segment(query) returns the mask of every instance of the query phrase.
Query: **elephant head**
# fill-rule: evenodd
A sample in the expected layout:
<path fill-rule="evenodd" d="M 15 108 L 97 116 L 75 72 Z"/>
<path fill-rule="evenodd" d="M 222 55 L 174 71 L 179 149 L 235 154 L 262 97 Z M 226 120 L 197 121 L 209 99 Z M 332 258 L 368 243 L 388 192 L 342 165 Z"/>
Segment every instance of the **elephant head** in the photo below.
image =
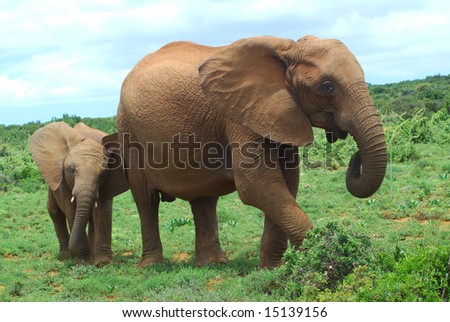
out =
<path fill-rule="evenodd" d="M 349 192 L 357 197 L 368 197 L 377 191 L 384 177 L 387 163 L 385 138 L 382 126 L 366 85 L 362 68 L 347 47 L 338 40 L 320 39 L 309 35 L 296 41 L 271 37 L 257 37 L 240 40 L 220 50 L 199 67 L 201 87 L 208 100 L 222 115 L 262 136 L 267 137 L 279 143 L 302 146 L 312 143 L 313 139 L 312 125 L 327 130 L 327 141 L 334 142 L 338 138 L 345 139 L 348 133 L 354 137 L 359 150 L 350 160 L 346 181 Z"/>
<path fill-rule="evenodd" d="M 71 202 L 75 210 L 75 216 L 69 242 L 69 251 L 72 257 L 87 260 L 91 257 L 90 246 L 86 234 L 86 227 L 92 213 L 92 209 L 97 206 L 98 200 L 106 200 L 111 198 L 118 185 L 124 186 L 124 181 L 117 180 L 118 176 L 112 171 L 108 171 L 109 152 L 101 145 L 101 138 L 107 134 L 79 123 L 74 129 L 63 122 L 55 122 L 37 130 L 30 138 L 29 145 L 32 155 L 49 188 L 54 192 L 59 192 L 62 197 L 62 201 L 67 207 Z M 127 190 L 127 184 L 125 184 L 123 191 Z"/>

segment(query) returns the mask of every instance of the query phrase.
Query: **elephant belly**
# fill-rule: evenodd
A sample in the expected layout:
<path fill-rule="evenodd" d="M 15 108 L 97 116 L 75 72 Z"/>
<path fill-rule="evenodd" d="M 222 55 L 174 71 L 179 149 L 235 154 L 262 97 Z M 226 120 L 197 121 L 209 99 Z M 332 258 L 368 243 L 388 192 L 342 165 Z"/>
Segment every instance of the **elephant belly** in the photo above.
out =
<path fill-rule="evenodd" d="M 215 171 L 203 169 L 204 170 L 198 169 L 194 171 L 185 170 L 183 171 L 174 171 L 171 169 L 165 169 L 161 170 L 154 170 L 148 171 L 147 181 L 158 190 L 162 191 L 170 196 L 186 200 L 192 200 L 199 197 L 210 196 L 220 196 L 228 194 L 236 190 L 232 174 L 227 170 L 217 170 Z"/>

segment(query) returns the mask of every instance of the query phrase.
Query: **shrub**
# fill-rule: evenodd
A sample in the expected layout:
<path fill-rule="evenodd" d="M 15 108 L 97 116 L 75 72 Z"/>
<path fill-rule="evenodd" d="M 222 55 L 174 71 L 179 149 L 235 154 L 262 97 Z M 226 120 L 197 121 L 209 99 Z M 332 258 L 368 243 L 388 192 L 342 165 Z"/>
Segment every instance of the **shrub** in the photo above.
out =
<path fill-rule="evenodd" d="M 387 128 L 386 137 L 388 144 L 389 153 L 394 161 L 401 162 L 418 159 L 419 155 L 416 147 L 413 143 L 424 142 L 428 140 L 427 134 L 428 130 L 426 128 L 426 120 L 423 116 L 423 111 L 421 111 L 411 118 L 405 119 L 400 115 L 401 123 L 392 128 Z"/>
<path fill-rule="evenodd" d="M 423 247 L 411 254 L 407 254 L 399 261 L 394 266 L 393 270 L 379 275 L 376 281 L 376 287 L 368 298 L 362 300 L 387 301 L 448 301 L 450 297 L 450 282 L 449 278 L 450 268 L 449 258 L 450 252 L 446 247 L 441 246 L 436 248 Z"/>
<path fill-rule="evenodd" d="M 407 118 L 403 115 L 399 116 L 400 120 L 397 125 L 388 127 L 386 133 L 388 144 L 389 153 L 393 155 L 393 160 L 399 162 L 418 159 L 420 156 L 414 143 L 432 143 L 445 144 L 450 141 L 450 118 L 446 109 L 443 108 L 430 116 L 425 116 L 423 108 L 410 118 Z"/>
<path fill-rule="evenodd" d="M 444 245 L 437 248 L 423 247 L 416 249 L 411 253 L 405 252 L 396 247 L 394 254 L 386 253 L 377 254 L 377 259 L 371 267 L 362 266 L 357 268 L 334 290 L 327 289 L 317 295 L 315 300 L 324 301 L 368 301 L 389 302 L 448 301 L 450 297 L 450 283 L 449 276 L 450 270 L 449 255 L 450 251 Z"/>
<path fill-rule="evenodd" d="M 440 144 L 447 144 L 450 140 L 450 116 L 446 109 L 442 108 L 431 116 L 430 120 L 427 125 L 428 131 L 430 138 L 429 142 L 432 142 Z"/>
<path fill-rule="evenodd" d="M 372 251 L 370 242 L 367 236 L 361 235 L 345 229 L 337 224 L 332 222 L 321 228 L 316 228 L 308 232 L 301 249 L 297 250 L 292 248 L 287 251 L 284 257 L 285 263 L 282 268 L 284 270 L 287 281 L 287 285 L 286 290 L 293 299 L 301 295 L 303 297 L 314 297 L 317 293 L 326 289 L 333 289 L 348 275 L 357 267 L 367 265 L 372 262 L 374 257 Z"/>

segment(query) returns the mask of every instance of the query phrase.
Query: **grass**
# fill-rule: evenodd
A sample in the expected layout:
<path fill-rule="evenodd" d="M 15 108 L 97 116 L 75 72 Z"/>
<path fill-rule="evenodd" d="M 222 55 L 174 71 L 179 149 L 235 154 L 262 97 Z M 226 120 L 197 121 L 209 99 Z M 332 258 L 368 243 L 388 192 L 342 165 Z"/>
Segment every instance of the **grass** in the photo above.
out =
<path fill-rule="evenodd" d="M 89 266 L 75 266 L 71 260 L 62 261 L 58 259 L 58 244 L 45 204 L 46 193 L 44 189 L 29 193 L 14 191 L 0 193 L 0 301 L 281 301 L 304 300 L 439 300 L 442 286 L 421 279 L 436 289 L 436 294 L 411 297 L 406 294 L 415 291 L 408 288 L 408 281 L 417 282 L 418 275 L 426 263 L 434 260 L 432 249 L 438 249 L 441 258 L 450 254 L 450 197 L 448 148 L 432 144 L 416 146 L 420 159 L 392 165 L 392 182 L 388 172 L 380 190 L 369 199 L 358 199 L 351 196 L 345 189 L 345 167 L 332 170 L 323 168 L 303 169 L 297 201 L 319 229 L 332 221 L 347 229 L 369 237 L 378 262 L 357 269 L 334 288 L 295 297 L 283 291 L 283 286 L 278 284 L 284 273 L 284 267 L 270 271 L 258 269 L 260 236 L 262 232 L 263 215 L 259 210 L 242 204 L 236 193 L 221 198 L 218 207 L 219 232 L 222 246 L 229 259 L 229 264 L 196 268 L 192 266 L 194 251 L 194 226 L 189 204 L 180 200 L 170 203 L 163 203 L 160 208 L 160 227 L 166 263 L 146 268 L 137 268 L 141 251 L 139 216 L 129 191 L 114 199 L 113 232 L 114 263 L 101 268 Z M 380 296 L 387 293 L 376 289 L 371 294 L 370 287 L 375 282 L 384 287 L 396 283 L 398 292 L 392 292 L 390 298 Z M 448 253 L 441 254 L 444 248 Z"/>

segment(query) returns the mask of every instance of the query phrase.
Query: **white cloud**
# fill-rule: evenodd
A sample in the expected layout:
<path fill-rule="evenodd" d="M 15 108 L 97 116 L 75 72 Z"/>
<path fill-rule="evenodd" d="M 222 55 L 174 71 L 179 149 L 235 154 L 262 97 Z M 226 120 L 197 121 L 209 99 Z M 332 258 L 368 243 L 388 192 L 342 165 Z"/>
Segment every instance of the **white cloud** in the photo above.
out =
<path fill-rule="evenodd" d="M 79 88 L 74 86 L 61 86 L 63 87 L 51 88 L 50 87 L 49 91 L 52 95 L 59 96 L 63 95 L 79 93 Z"/>
<path fill-rule="evenodd" d="M 35 95 L 38 91 L 38 87 L 32 87 L 30 83 L 22 79 L 10 79 L 4 75 L 0 75 L 0 99 L 8 98 L 14 100 L 19 100 L 23 98 Z"/>

